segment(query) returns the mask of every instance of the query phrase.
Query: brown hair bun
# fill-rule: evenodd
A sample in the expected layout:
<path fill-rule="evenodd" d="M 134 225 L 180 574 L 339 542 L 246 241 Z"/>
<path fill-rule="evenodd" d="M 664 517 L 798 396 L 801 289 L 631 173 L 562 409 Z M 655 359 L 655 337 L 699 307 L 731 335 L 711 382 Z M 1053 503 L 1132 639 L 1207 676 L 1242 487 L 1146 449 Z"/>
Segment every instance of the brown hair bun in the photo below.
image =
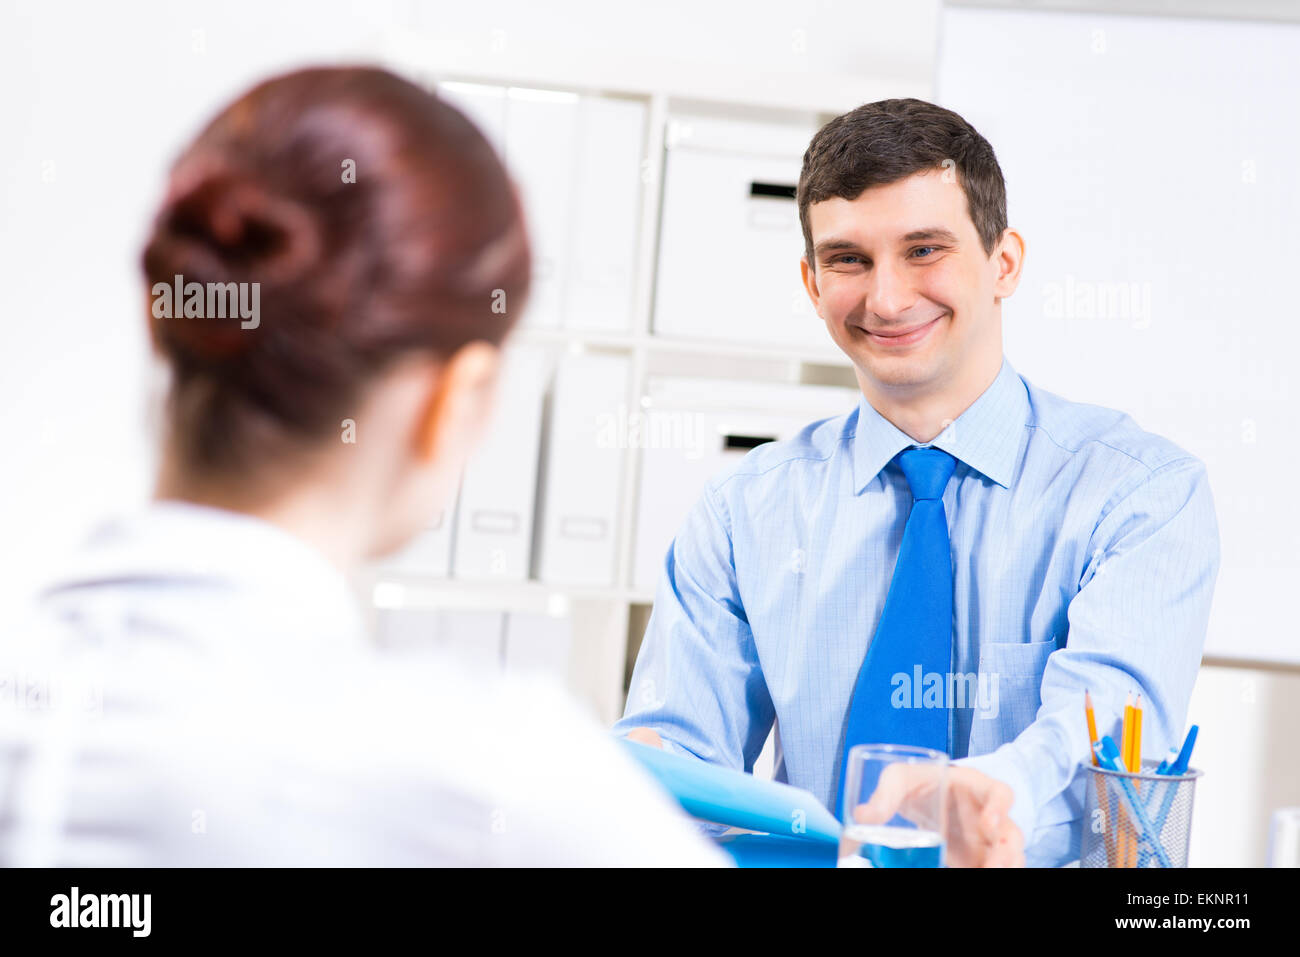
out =
<path fill-rule="evenodd" d="M 310 209 L 283 197 L 270 194 L 253 179 L 232 169 L 206 171 L 187 183 L 181 176 L 157 217 L 154 232 L 143 255 L 146 273 L 175 288 L 175 277 L 181 277 L 182 291 L 191 282 L 204 287 L 206 312 L 208 283 L 257 283 L 257 304 L 268 288 L 291 284 L 303 278 L 320 254 L 322 227 Z M 176 361 L 214 362 L 242 353 L 264 338 L 260 316 L 241 322 L 241 315 L 185 317 L 180 299 L 172 292 L 170 315 L 160 316 L 151 309 L 154 339 Z M 246 305 L 252 298 L 251 287 L 238 292 Z"/>
<path fill-rule="evenodd" d="M 172 445 L 189 467 L 209 472 L 241 473 L 311 447 L 336 431 L 372 378 L 412 350 L 446 356 L 473 340 L 500 343 L 525 306 L 532 262 L 519 199 L 494 149 L 460 112 L 421 87 L 377 68 L 299 70 L 261 83 L 219 113 L 178 160 L 141 261 L 149 293 L 159 290 L 149 318 L 154 342 L 173 370 L 169 418 Z M 176 301 L 169 316 L 157 316 L 165 285 L 174 301 L 177 275 L 184 284 L 246 284 L 245 302 L 256 285 L 258 321 L 187 316 Z"/>

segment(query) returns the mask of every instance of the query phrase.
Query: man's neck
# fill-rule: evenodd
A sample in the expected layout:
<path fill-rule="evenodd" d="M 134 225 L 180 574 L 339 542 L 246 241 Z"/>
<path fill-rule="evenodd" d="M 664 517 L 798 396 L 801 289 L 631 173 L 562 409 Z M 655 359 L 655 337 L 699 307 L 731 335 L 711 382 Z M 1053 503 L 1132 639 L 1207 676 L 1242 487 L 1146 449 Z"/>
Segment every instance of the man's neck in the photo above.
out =
<path fill-rule="evenodd" d="M 869 403 L 880 415 L 919 444 L 929 443 L 953 422 L 985 392 L 997 377 L 1001 367 L 1001 356 L 999 352 L 997 362 L 968 367 L 958 379 L 943 384 L 942 390 L 920 391 L 910 387 L 882 386 L 869 380 L 858 370 L 857 376 L 861 390 Z"/>

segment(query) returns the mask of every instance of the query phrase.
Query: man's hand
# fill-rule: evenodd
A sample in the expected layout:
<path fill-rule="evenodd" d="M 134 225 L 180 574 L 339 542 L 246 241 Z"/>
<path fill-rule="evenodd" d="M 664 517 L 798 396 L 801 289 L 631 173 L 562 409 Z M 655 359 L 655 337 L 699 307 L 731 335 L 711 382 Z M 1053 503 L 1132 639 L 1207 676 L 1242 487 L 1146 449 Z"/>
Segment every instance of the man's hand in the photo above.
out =
<path fill-rule="evenodd" d="M 662 740 L 658 732 L 653 729 L 646 727 L 637 727 L 629 731 L 625 737 L 630 740 L 649 745 L 657 748 L 662 749 L 663 745 Z"/>
<path fill-rule="evenodd" d="M 1023 836 L 1008 814 L 1014 799 L 1011 788 L 973 768 L 948 765 L 944 825 L 933 819 L 934 795 L 942 769 L 925 765 L 892 764 L 885 769 L 870 800 L 854 809 L 854 819 L 865 824 L 883 824 L 898 814 L 922 827 L 940 831 L 945 837 L 947 864 L 954 867 L 1024 867 Z"/>

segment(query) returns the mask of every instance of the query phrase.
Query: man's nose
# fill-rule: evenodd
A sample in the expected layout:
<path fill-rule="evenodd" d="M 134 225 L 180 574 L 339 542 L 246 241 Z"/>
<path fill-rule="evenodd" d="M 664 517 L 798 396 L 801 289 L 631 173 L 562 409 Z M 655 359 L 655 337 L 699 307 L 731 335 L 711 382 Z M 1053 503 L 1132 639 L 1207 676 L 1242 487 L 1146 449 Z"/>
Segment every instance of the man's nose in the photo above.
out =
<path fill-rule="evenodd" d="M 866 309 L 869 314 L 873 313 L 887 322 L 896 320 L 910 309 L 916 298 L 913 288 L 901 269 L 887 265 L 877 265 L 868 280 L 865 304 Z"/>

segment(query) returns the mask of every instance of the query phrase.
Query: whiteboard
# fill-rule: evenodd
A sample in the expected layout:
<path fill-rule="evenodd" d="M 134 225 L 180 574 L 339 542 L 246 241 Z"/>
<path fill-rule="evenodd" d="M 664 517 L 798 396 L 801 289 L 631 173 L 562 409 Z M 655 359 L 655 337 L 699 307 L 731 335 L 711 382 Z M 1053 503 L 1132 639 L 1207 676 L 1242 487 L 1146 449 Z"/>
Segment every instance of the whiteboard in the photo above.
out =
<path fill-rule="evenodd" d="M 963 115 L 992 143 L 1007 182 L 1009 221 L 1026 239 L 1027 253 L 1020 289 L 1003 303 L 1005 350 L 1014 367 L 1035 385 L 1068 398 L 1124 410 L 1144 429 L 1164 435 L 1206 462 L 1219 520 L 1223 556 L 1205 651 L 1210 656 L 1300 663 L 1300 557 L 1300 491 L 1300 404 L 1296 382 L 1300 353 L 1300 315 L 1295 292 L 1300 260 L 1300 25 L 1271 23 L 944 7 L 941 18 L 935 101 Z"/>

